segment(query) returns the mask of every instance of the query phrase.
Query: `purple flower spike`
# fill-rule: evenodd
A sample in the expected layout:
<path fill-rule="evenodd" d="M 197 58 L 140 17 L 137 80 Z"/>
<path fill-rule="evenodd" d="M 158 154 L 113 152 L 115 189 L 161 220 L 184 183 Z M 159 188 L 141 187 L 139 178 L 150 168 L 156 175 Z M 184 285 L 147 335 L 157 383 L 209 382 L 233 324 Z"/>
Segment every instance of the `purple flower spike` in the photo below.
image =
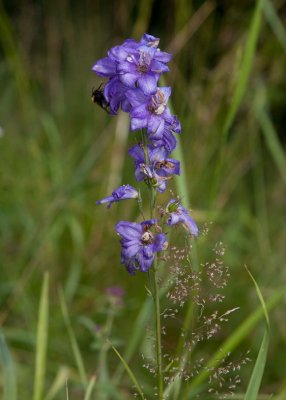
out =
<path fill-rule="evenodd" d="M 96 204 L 102 204 L 109 203 L 106 208 L 110 208 L 113 203 L 116 202 L 127 199 L 138 198 L 139 195 L 136 189 L 131 186 L 131 185 L 128 184 L 126 185 L 121 186 L 114 191 L 113 190 L 112 195 L 105 198 L 96 202 Z"/>
<path fill-rule="evenodd" d="M 152 231 L 151 228 L 155 227 L 157 221 L 154 219 L 141 222 L 142 223 L 134 223 L 126 221 L 122 221 L 116 224 L 116 230 L 121 238 L 120 242 L 122 247 L 121 256 L 121 263 L 125 265 L 128 272 L 133 275 L 138 269 L 142 272 L 147 272 L 152 265 L 156 253 L 165 249 L 167 245 L 166 238 L 164 234 Z"/>
<path fill-rule="evenodd" d="M 193 235 L 196 236 L 198 235 L 198 228 L 194 220 L 190 217 L 188 212 L 179 202 L 174 199 L 171 199 L 167 205 L 166 210 L 168 217 L 167 224 L 170 225 L 174 225 L 180 223 Z"/>

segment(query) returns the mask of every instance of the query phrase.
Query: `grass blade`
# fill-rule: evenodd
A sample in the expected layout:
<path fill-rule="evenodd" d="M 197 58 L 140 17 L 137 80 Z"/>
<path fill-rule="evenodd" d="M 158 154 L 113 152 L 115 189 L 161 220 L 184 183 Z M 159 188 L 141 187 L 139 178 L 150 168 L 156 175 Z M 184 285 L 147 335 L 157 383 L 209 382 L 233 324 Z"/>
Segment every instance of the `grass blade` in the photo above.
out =
<path fill-rule="evenodd" d="M 271 1 L 269 0 L 265 0 L 264 6 L 263 8 L 264 14 L 267 19 L 269 23 L 279 42 L 285 51 L 286 51 L 286 31 L 279 17 L 278 16 L 276 11 Z"/>
<path fill-rule="evenodd" d="M 253 282 L 264 313 L 266 324 L 265 332 L 263 338 L 258 355 L 249 383 L 245 397 L 245 400 L 253 400 L 257 399 L 258 394 L 266 362 L 267 355 L 268 351 L 270 336 L 270 327 L 269 318 L 267 310 L 262 294 L 258 285 L 254 278 L 250 272 L 247 267 L 245 267 Z"/>
<path fill-rule="evenodd" d="M 69 336 L 72 348 L 79 374 L 81 382 L 82 382 L 83 386 L 87 386 L 87 377 L 82 357 L 80 351 L 71 323 L 68 313 L 67 307 L 63 291 L 60 288 L 59 294 L 61 307 L 63 316 Z"/>
<path fill-rule="evenodd" d="M 48 273 L 45 273 L 42 288 L 40 302 L 39 307 L 38 322 L 37 331 L 36 354 L 36 361 L 35 372 L 34 387 L 33 400 L 41 400 L 43 397 L 44 382 L 45 378 L 46 364 L 47 347 L 48 337 L 48 328 L 49 306 L 49 277 Z"/>
<path fill-rule="evenodd" d="M 214 179 L 210 197 L 212 203 L 215 199 L 216 193 L 220 179 L 226 142 L 229 130 L 237 113 L 246 89 L 250 75 L 254 57 L 261 24 L 262 15 L 262 11 L 264 0 L 257 0 L 249 31 L 239 72 L 238 80 L 231 105 L 227 113 L 223 127 L 220 146 L 220 155 L 216 166 Z"/>
<path fill-rule="evenodd" d="M 96 376 L 92 377 L 88 385 L 85 395 L 84 400 L 90 400 L 91 398 L 92 391 L 94 387 L 96 381 L 96 377 L 94 377 Z"/>
<path fill-rule="evenodd" d="M 269 115 L 265 109 L 265 107 L 256 107 L 255 109 L 256 117 L 260 125 L 266 141 L 269 150 L 285 184 L 286 184 L 286 157 L 282 146 L 281 145 L 274 127 Z"/>
<path fill-rule="evenodd" d="M 115 347 L 110 343 L 110 345 L 113 350 L 117 355 L 121 361 L 125 368 L 130 378 L 134 384 L 142 400 L 146 400 L 138 382 L 136 378 L 133 373 L 124 359 Z"/>
<path fill-rule="evenodd" d="M 245 50 L 241 65 L 240 73 L 238 81 L 230 108 L 227 114 L 223 128 L 223 138 L 226 138 L 228 132 L 233 122 L 241 102 L 243 96 L 246 90 L 248 80 L 250 75 L 257 42 L 259 34 L 262 16 L 262 7 L 264 3 L 264 0 L 257 0 L 255 9 L 251 23 L 249 32 L 246 43 Z"/>
<path fill-rule="evenodd" d="M 0 0 L 0 43 L 3 48 L 9 67 L 15 79 L 16 86 L 18 90 L 18 94 L 21 104 L 23 108 L 23 117 L 26 118 L 26 117 L 31 118 L 35 116 L 34 110 L 35 110 L 33 101 L 32 100 L 30 83 L 26 67 L 24 63 L 24 58 L 21 54 L 21 50 L 18 45 L 18 41 L 13 29 L 13 25 L 4 6 Z"/>
<path fill-rule="evenodd" d="M 3 369 L 3 376 L 2 381 L 3 379 L 4 393 L 4 400 L 17 400 L 17 391 L 16 376 L 11 355 L 11 354 L 4 337 L 2 333 L 0 333 L 0 361 L 2 365 Z"/>

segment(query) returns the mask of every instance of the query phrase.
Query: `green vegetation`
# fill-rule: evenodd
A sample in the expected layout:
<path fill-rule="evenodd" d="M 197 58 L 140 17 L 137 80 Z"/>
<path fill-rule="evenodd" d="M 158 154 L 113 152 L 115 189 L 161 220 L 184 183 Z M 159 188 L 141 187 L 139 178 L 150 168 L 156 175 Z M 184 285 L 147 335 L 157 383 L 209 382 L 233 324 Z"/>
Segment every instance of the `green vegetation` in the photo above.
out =
<path fill-rule="evenodd" d="M 36 1 L 0 1 L 0 385 L 0 398 L 5 400 L 112 399 L 132 399 L 138 382 L 142 389 L 141 398 L 154 399 L 154 377 L 143 365 L 153 349 L 148 329 L 152 322 L 153 304 L 147 290 L 148 277 L 140 273 L 131 278 L 120 264 L 120 247 L 113 225 L 119 220 L 135 220 L 138 216 L 132 201 L 114 204 L 109 211 L 95 205 L 96 200 L 104 197 L 122 183 L 135 184 L 132 159 L 126 155 L 128 147 L 136 142 L 136 135 L 129 132 L 127 115 L 110 116 L 90 101 L 91 91 L 101 83 L 91 69 L 94 62 L 105 55 L 107 49 L 131 36 L 138 39 L 145 31 L 161 38 L 160 49 L 174 53 L 170 74 L 165 74 L 166 85 L 173 86 L 172 107 L 181 120 L 183 130 L 178 151 L 184 163 L 184 175 L 172 184 L 182 196 L 185 204 L 190 205 L 201 232 L 191 251 L 193 269 L 198 271 L 213 255 L 213 250 L 220 241 L 226 249 L 223 259 L 231 275 L 224 291 L 226 299 L 216 306 L 221 316 L 228 310 L 239 309 L 227 316 L 228 321 L 214 338 L 200 343 L 187 360 L 178 328 L 195 327 L 195 319 L 202 311 L 190 301 L 175 319 L 166 322 L 169 334 L 163 337 L 165 348 L 179 355 L 182 368 L 202 357 L 209 370 L 201 369 L 195 377 L 185 382 L 178 375 L 166 389 L 172 399 L 190 399 L 200 392 L 202 400 L 216 398 L 209 390 L 208 379 L 213 368 L 231 352 L 230 359 L 251 358 L 239 371 L 241 382 L 234 390 L 236 399 L 255 399 L 257 390 L 261 399 L 283 400 L 285 396 L 285 329 L 286 247 L 285 210 L 286 156 L 285 152 L 286 56 L 285 0 L 272 0 L 215 2 L 211 0 L 75 2 L 42 2 Z M 110 286 L 121 286 L 125 292 L 123 304 L 117 304 L 105 291 Z M 174 240 L 178 246 L 185 246 L 184 234 L 179 230 Z M 164 286 L 160 291 L 163 303 L 168 289 Z M 165 374 L 173 368 L 171 363 L 165 366 Z M 167 280 L 169 271 L 167 267 L 162 276 Z M 229 390 L 223 387 L 220 391 L 228 396 Z M 244 266 L 251 271 L 255 285 Z M 268 356 L 263 370 L 269 340 Z M 260 388 L 256 386 L 263 374 Z"/>

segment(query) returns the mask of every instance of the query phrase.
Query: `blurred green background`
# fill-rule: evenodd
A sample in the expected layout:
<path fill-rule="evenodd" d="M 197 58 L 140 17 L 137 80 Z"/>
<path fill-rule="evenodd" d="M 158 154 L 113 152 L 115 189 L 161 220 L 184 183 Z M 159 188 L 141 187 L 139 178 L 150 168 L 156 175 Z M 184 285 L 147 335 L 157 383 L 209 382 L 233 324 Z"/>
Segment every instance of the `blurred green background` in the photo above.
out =
<path fill-rule="evenodd" d="M 142 273 L 131 278 L 120 264 L 120 246 L 113 226 L 119 219 L 134 220 L 138 217 L 136 205 L 131 202 L 114 205 L 109 211 L 94 204 L 122 183 L 135 184 L 132 159 L 127 155 L 127 148 L 136 142 L 136 135 L 129 132 L 127 114 L 111 117 L 91 102 L 91 90 L 102 82 L 90 69 L 96 60 L 105 56 L 107 50 L 130 36 L 138 40 L 145 31 L 160 38 L 160 49 L 174 53 L 169 73 L 165 75 L 166 84 L 173 87 L 172 102 L 183 128 L 181 138 L 192 213 L 202 231 L 205 224 L 212 226 L 206 239 L 199 239 L 198 257 L 204 259 L 213 245 L 221 240 L 226 248 L 224 259 L 230 270 L 226 308 L 240 307 L 213 344 L 207 343 L 210 354 L 260 305 L 244 265 L 248 266 L 257 280 L 266 300 L 285 287 L 286 277 L 285 260 L 286 252 L 285 207 L 286 179 L 285 136 L 286 116 L 286 0 L 265 0 L 257 12 L 255 1 L 169 0 L 50 1 L 8 0 L 0 3 L 0 239 L 0 328 L 13 360 L 19 399 L 30 399 L 34 380 L 36 339 L 39 301 L 44 272 L 50 271 L 50 314 L 45 393 L 49 392 L 56 377 L 60 375 L 60 391 L 51 398 L 65 398 L 65 376 L 69 379 L 70 399 L 84 398 L 60 305 L 58 290 L 63 287 L 71 321 L 88 375 L 98 374 L 98 353 L 88 326 L 105 322 L 106 288 L 115 285 L 125 289 L 125 306 L 118 309 L 112 335 L 122 353 L 132 334 L 132 325 L 146 296 L 147 277 Z M 284 301 L 270 311 L 272 330 L 269 354 L 261 391 L 266 399 L 271 394 L 286 396 L 286 322 Z M 241 353 L 250 350 L 250 358 L 255 359 L 262 338 L 263 326 L 262 320 L 240 344 Z M 139 344 L 130 364 L 141 381 L 151 382 L 138 356 L 141 351 Z M 242 384 L 237 392 L 245 392 L 253 362 L 241 371 Z M 129 399 L 129 380 L 125 375 L 119 392 Z M 109 351 L 107 363 L 112 371 L 120 361 Z M 0 394 L 5 382 L 5 375 L 2 368 Z"/>

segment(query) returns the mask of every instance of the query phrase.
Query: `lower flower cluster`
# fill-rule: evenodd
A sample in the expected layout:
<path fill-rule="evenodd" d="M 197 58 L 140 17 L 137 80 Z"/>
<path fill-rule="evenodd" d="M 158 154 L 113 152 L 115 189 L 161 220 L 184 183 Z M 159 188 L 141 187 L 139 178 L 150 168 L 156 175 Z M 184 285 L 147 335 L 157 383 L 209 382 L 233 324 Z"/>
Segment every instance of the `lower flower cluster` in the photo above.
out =
<path fill-rule="evenodd" d="M 134 159 L 136 180 L 145 182 L 151 190 L 155 190 L 161 193 L 166 190 L 168 181 L 175 175 L 180 175 L 180 162 L 170 157 L 170 153 L 176 148 L 177 140 L 174 133 L 181 133 L 181 126 L 177 117 L 172 114 L 168 105 L 168 100 L 171 94 L 171 87 L 158 87 L 158 81 L 162 73 L 170 71 L 166 64 L 171 60 L 172 55 L 158 49 L 159 39 L 149 34 L 144 34 L 138 43 L 132 39 L 127 39 L 123 44 L 111 48 L 108 52 L 106 57 L 97 61 L 92 69 L 98 75 L 108 79 L 101 94 L 100 90 L 96 90 L 97 98 L 101 96 L 100 105 L 111 114 L 117 114 L 120 108 L 130 116 L 130 127 L 132 131 L 142 130 L 144 137 L 143 143 L 136 144 L 129 151 L 129 155 Z M 156 253 L 164 250 L 167 246 L 167 239 L 155 218 L 140 223 L 121 221 L 116 226 L 117 232 L 121 238 L 121 263 L 125 265 L 130 274 L 134 274 L 137 269 L 143 272 L 148 271 L 152 265 Z M 180 223 L 193 235 L 197 236 L 198 232 L 196 224 L 189 215 L 187 210 L 180 205 L 177 200 L 171 199 L 166 207 L 165 213 L 167 225 L 174 225 Z M 136 198 L 141 201 L 138 191 L 130 185 L 123 185 L 113 191 L 111 195 L 97 202 L 97 204 L 107 203 L 108 208 L 115 202 L 123 200 Z"/>
<path fill-rule="evenodd" d="M 154 220 L 149 220 L 138 223 L 123 221 L 119 222 L 116 226 L 117 233 L 120 235 L 122 248 L 121 255 L 121 263 L 125 265 L 130 274 L 134 274 L 137 268 L 141 270 L 139 271 L 145 272 L 149 270 L 152 265 L 154 259 L 155 253 L 164 250 L 167 246 L 167 242 L 165 234 L 156 232 L 156 227 L 158 231 L 157 220 L 153 219 Z"/>

